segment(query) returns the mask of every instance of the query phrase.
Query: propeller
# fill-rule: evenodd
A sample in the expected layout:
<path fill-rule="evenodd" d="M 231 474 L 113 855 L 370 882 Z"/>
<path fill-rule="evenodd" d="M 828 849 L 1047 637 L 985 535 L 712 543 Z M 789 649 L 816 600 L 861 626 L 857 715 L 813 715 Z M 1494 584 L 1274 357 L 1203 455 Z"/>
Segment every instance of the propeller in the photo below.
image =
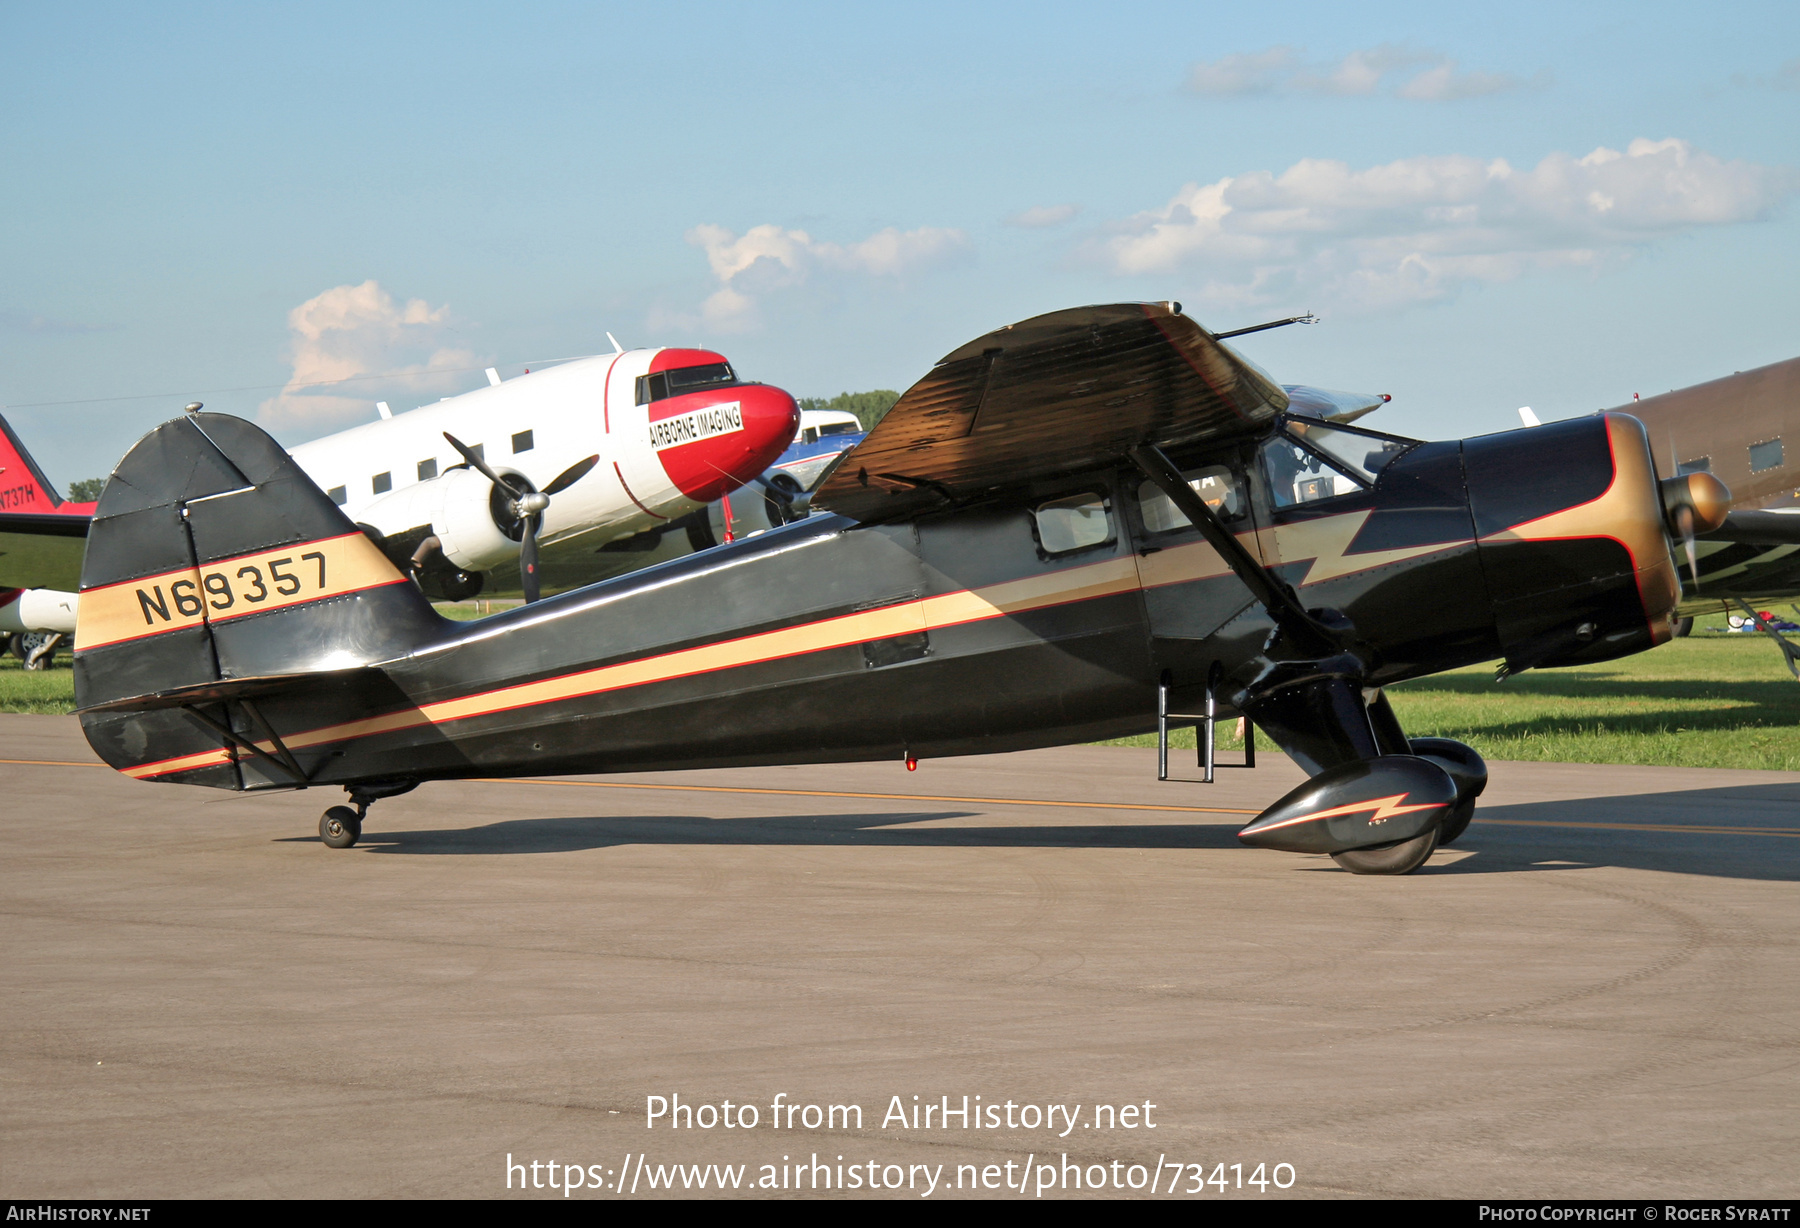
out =
<path fill-rule="evenodd" d="M 1676 507 L 1674 516 L 1677 529 L 1681 537 L 1690 571 L 1690 576 L 1697 593 L 1699 584 L 1694 526 L 1694 511 L 1690 504 L 1682 503 Z"/>
<path fill-rule="evenodd" d="M 1694 528 L 1694 510 L 1691 502 L 1684 499 L 1676 504 L 1673 517 L 1674 527 L 1681 537 L 1693 584 L 1697 594 L 1699 586 Z M 1669 441 L 1671 476 L 1681 476 L 1676 442 L 1672 432 Z"/>
<path fill-rule="evenodd" d="M 598 464 L 600 457 L 596 454 L 577 462 L 553 479 L 543 491 L 521 490 L 494 471 L 481 456 L 448 432 L 444 432 L 444 437 L 469 465 L 491 481 L 496 489 L 507 491 L 509 513 L 521 523 L 520 568 L 521 586 L 527 603 L 539 600 L 540 592 L 537 565 L 538 559 L 537 538 L 542 516 L 549 506 L 551 497 L 565 490 L 585 476 Z"/>
<path fill-rule="evenodd" d="M 803 518 L 807 513 L 799 503 L 804 492 L 790 475 L 781 474 L 773 481 L 759 474 L 754 479 L 764 490 L 766 498 L 765 505 L 771 524 L 789 523 Z"/>

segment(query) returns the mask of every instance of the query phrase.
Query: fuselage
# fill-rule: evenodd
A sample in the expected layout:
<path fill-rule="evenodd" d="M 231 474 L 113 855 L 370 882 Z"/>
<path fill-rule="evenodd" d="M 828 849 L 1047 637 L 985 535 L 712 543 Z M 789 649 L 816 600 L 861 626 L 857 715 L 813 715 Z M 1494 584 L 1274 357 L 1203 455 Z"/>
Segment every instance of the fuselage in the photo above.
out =
<path fill-rule="evenodd" d="M 1068 475 L 998 503 L 894 524 L 862 525 L 837 515 L 819 516 L 471 624 L 439 623 L 410 649 L 333 684 L 333 688 L 257 701 L 314 783 L 855 760 L 1022 749 L 1145 731 L 1153 727 L 1158 683 L 1167 679 L 1179 703 L 1211 686 L 1227 700 L 1266 660 L 1274 625 L 1240 579 L 1139 473 L 1118 468 Z M 1676 597 L 1655 479 L 1639 424 L 1623 416 L 1558 424 L 1556 464 L 1546 471 L 1543 452 L 1525 441 L 1553 442 L 1539 431 L 1431 444 L 1342 431 L 1320 446 L 1321 424 L 1291 425 L 1286 433 L 1176 458 L 1229 530 L 1312 607 L 1339 611 L 1352 624 L 1376 686 L 1505 655 L 1523 666 L 1605 660 L 1667 639 Z M 288 783 L 256 760 L 198 748 L 192 722 L 88 717 L 89 737 L 110 763 L 140 777 L 243 788 Z M 245 650 L 264 655 L 258 672 L 325 669 L 275 623 Z M 139 746 L 116 744 L 110 731 L 132 727 Z M 1351 458 L 1334 471 L 1323 456 Z"/>
<path fill-rule="evenodd" d="M 489 486 L 476 483 L 445 435 L 455 435 L 504 476 L 519 476 L 528 489 L 542 489 L 572 465 L 593 454 L 601 459 L 589 474 L 552 499 L 538 534 L 546 546 L 578 537 L 598 546 L 686 515 L 757 475 L 788 445 L 799 416 L 792 398 L 776 387 L 740 382 L 723 356 L 709 350 L 642 349 L 561 364 L 291 449 L 296 462 L 352 519 L 392 536 L 433 525 L 456 566 L 477 570 L 493 566 L 511 554 L 518 538 L 483 505 Z"/>

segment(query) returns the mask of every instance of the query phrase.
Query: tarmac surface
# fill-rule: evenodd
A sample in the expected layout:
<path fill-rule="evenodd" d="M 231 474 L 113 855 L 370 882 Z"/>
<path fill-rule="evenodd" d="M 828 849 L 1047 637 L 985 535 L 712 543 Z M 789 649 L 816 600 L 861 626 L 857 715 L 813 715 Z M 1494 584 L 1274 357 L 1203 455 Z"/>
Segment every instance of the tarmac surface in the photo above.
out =
<path fill-rule="evenodd" d="M 1800 1176 L 1800 774 L 1502 763 L 1467 835 L 1411 878 L 1352 877 L 1324 858 L 1243 849 L 1234 830 L 1301 777 L 1278 755 L 1209 787 L 1155 782 L 1153 752 L 1093 747 L 921 763 L 719 771 L 537 782 L 435 784 L 377 805 L 355 850 L 326 850 L 314 833 L 336 790 L 249 797 L 131 781 L 96 765 L 72 718 L 1 715 L 0 1197 L 20 1198 L 351 1196 L 506 1197 L 508 1189 L 580 1168 L 579 1197 L 698 1195 L 670 1165 L 745 1165 L 739 1196 L 815 1196 L 783 1158 L 882 1183 L 887 1197 L 1092 1195 L 1062 1187 L 1071 1169 L 1121 1195 L 1207 1179 L 1200 1196 L 1793 1197 Z M 646 1125 L 651 1096 L 757 1108 L 755 1127 Z M 914 1103 L 961 1108 L 964 1096 L 1015 1118 L 1013 1127 L 911 1126 Z M 781 1104 L 861 1107 L 862 1128 L 772 1124 Z M 1239 1188 L 1260 1166 L 1290 1189 Z"/>

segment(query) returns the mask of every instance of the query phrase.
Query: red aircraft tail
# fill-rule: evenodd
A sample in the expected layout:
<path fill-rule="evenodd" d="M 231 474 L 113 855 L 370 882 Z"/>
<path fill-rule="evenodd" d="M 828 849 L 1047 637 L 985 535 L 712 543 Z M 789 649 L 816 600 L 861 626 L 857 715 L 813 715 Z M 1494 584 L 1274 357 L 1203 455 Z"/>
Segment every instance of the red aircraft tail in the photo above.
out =
<path fill-rule="evenodd" d="M 58 513 L 78 510 L 91 513 L 92 505 L 68 505 L 36 463 L 4 417 L 0 415 L 0 512 Z"/>

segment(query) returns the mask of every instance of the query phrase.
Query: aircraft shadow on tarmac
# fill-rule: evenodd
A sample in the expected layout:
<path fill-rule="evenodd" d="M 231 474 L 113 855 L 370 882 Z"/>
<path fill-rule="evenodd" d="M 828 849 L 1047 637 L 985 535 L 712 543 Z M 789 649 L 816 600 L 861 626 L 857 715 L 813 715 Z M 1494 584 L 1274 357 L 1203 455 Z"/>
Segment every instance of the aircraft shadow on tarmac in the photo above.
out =
<path fill-rule="evenodd" d="M 1800 881 L 1800 836 L 1748 834 L 1760 827 L 1800 830 L 1800 785 L 1755 785 L 1713 789 L 1482 807 L 1474 824 L 1449 852 L 1468 855 L 1429 862 L 1422 874 L 1516 873 L 1607 866 L 1758 880 Z M 1145 824 L 1133 822 L 917 827 L 919 823 L 980 818 L 976 810 L 713 817 L 677 814 L 570 816 L 510 819 L 468 828 L 368 831 L 360 847 L 371 853 L 426 855 L 554 854 L 637 844 L 844 846 L 950 848 L 1241 849 L 1235 835 L 1239 822 Z M 1663 825 L 1727 828 L 1708 832 L 1643 830 Z M 1329 862 L 1307 857 L 1294 866 L 1334 869 Z"/>

